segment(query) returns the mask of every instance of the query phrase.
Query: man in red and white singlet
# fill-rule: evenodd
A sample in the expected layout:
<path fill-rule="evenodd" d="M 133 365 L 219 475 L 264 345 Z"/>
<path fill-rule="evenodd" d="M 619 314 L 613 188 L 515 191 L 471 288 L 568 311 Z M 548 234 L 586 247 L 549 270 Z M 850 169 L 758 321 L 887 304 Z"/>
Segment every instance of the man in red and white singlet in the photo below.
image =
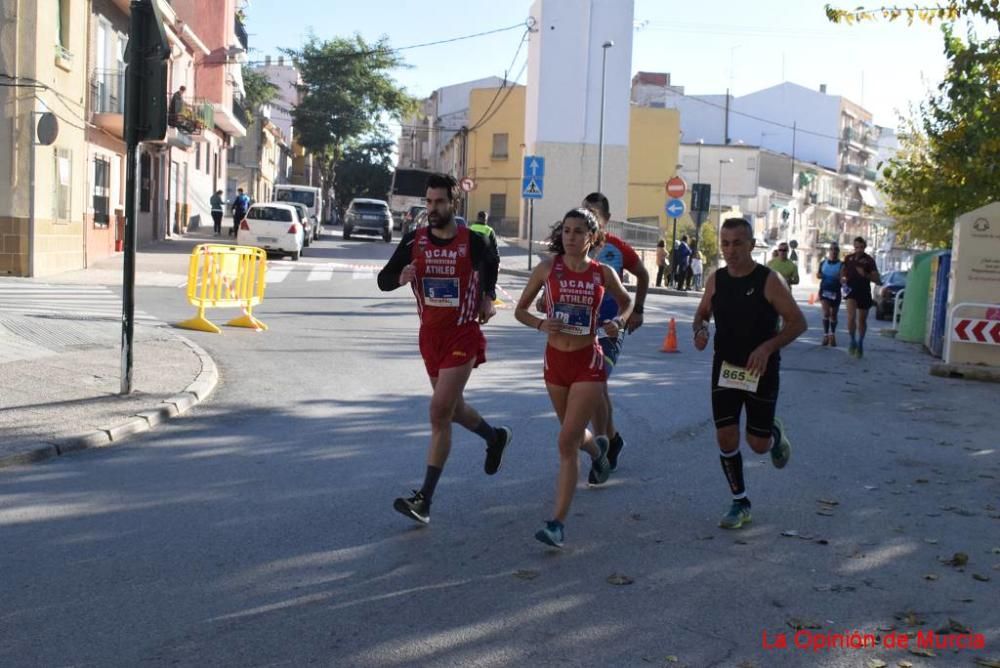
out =
<path fill-rule="evenodd" d="M 449 175 L 435 174 L 428 179 L 426 199 L 429 224 L 405 235 L 378 277 L 379 288 L 387 292 L 409 283 L 416 298 L 420 320 L 419 347 L 433 390 L 430 408 L 431 438 L 424 483 L 410 498 L 396 498 L 394 508 L 399 512 L 423 524 L 429 523 L 432 497 L 450 451 L 452 436 L 451 422 L 456 422 L 483 438 L 487 444 L 484 470 L 492 476 L 500 467 L 504 451 L 513 436 L 509 427 L 491 427 L 463 398 L 464 389 L 473 368 L 486 361 L 486 341 L 479 327 L 495 315 L 493 302 L 500 258 L 481 236 L 457 225 L 454 216 L 456 183 Z"/>

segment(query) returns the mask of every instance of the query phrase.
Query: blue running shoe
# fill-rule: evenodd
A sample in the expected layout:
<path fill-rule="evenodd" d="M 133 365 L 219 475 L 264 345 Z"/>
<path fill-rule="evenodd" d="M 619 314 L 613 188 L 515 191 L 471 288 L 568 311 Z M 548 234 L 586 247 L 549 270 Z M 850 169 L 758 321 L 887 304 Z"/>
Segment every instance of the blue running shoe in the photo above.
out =
<path fill-rule="evenodd" d="M 564 544 L 564 525 L 558 520 L 546 521 L 546 526 L 536 532 L 535 537 L 538 541 L 557 548 L 562 548 Z"/>

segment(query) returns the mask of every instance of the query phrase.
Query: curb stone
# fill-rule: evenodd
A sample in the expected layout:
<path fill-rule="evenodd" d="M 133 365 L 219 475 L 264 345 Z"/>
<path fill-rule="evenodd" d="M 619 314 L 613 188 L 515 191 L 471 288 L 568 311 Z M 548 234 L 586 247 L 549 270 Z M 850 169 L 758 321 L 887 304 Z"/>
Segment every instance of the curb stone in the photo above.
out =
<path fill-rule="evenodd" d="M 128 439 L 132 435 L 152 430 L 158 425 L 186 412 L 209 397 L 218 383 L 219 375 L 215 362 L 203 348 L 185 337 L 174 334 L 177 339 L 192 350 L 199 359 L 202 369 L 192 382 L 178 394 L 168 398 L 148 410 L 136 413 L 121 423 L 81 434 L 40 443 L 24 452 L 0 457 L 0 469 L 39 462 L 70 453 L 113 445 Z"/>

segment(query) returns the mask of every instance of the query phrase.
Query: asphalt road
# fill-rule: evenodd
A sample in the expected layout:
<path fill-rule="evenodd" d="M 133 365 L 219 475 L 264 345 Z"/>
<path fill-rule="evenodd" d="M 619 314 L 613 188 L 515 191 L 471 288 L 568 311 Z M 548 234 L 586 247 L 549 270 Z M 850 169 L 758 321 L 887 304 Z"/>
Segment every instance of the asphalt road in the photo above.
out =
<path fill-rule="evenodd" d="M 409 291 L 379 293 L 373 277 L 394 247 L 377 240 L 340 241 L 338 230 L 296 262 L 272 261 L 272 282 L 257 315 L 271 327 L 265 334 L 227 328 L 222 336 L 185 332 L 214 356 L 223 380 L 211 399 L 183 418 L 122 446 L 60 458 L 41 465 L 0 471 L 0 666 L 454 666 L 862 666 L 873 660 L 922 666 L 971 666 L 976 658 L 1000 658 L 1000 453 L 995 432 L 997 386 L 931 377 L 920 349 L 872 334 L 861 362 L 818 344 L 818 308 L 806 307 L 812 329 L 784 353 L 780 408 L 793 442 L 792 460 L 782 472 L 744 449 L 754 523 L 735 533 L 716 528 L 730 500 L 714 442 L 709 401 L 710 353 L 695 353 L 688 335 L 695 299 L 653 296 L 647 301 L 646 326 L 630 337 L 611 384 L 620 428 L 628 442 L 619 471 L 603 489 L 578 488 L 563 552 L 548 550 L 531 537 L 549 513 L 557 468 L 556 423 L 541 380 L 542 336 L 516 323 L 509 303 L 487 327 L 489 362 L 474 373 L 465 397 L 492 422 L 512 425 L 515 436 L 499 475 L 484 476 L 482 441 L 459 429 L 426 529 L 393 512 L 392 499 L 420 486 L 429 432 L 426 417 L 429 387 L 416 347 L 417 318 Z M 985 635 L 986 649 L 934 650 L 935 659 L 892 648 L 805 650 L 794 647 L 794 626 L 816 626 L 814 634 L 939 630 L 951 621 Z M 177 287 L 142 287 L 138 308 L 170 322 L 192 314 Z M 678 318 L 681 353 L 670 356 L 659 351 L 669 317 Z M 524 280 L 501 275 L 501 286 L 516 297 Z M 764 648 L 765 631 L 772 645 L 785 632 L 789 648 Z M 968 556 L 965 565 L 944 564 L 958 552 Z"/>

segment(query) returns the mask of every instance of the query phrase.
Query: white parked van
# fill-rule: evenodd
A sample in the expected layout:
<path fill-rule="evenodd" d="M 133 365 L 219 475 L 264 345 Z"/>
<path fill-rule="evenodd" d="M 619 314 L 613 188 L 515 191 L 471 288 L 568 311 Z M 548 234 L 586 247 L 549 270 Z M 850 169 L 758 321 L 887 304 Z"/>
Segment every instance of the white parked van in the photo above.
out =
<path fill-rule="evenodd" d="M 316 187 L 287 184 L 279 184 L 274 186 L 273 195 L 273 200 L 277 202 L 294 202 L 306 206 L 313 221 L 312 227 L 313 240 L 318 240 L 321 233 L 323 218 L 321 190 Z"/>

